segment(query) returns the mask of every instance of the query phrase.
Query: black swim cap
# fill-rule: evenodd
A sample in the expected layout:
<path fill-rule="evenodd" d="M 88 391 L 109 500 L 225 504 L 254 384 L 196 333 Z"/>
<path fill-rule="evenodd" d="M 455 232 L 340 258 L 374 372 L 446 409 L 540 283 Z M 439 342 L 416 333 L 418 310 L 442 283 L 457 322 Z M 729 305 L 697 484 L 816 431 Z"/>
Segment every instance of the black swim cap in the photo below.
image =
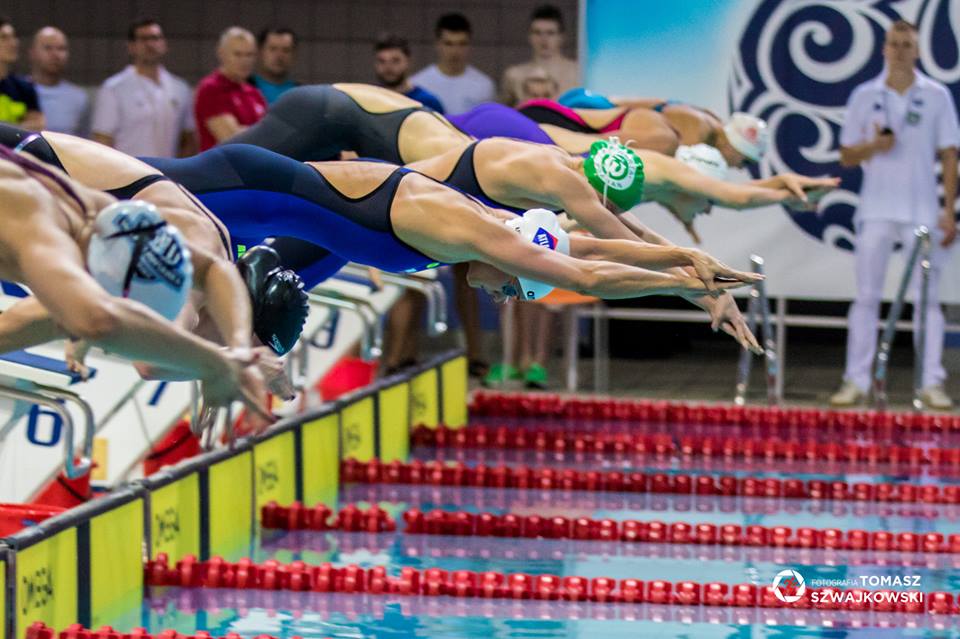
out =
<path fill-rule="evenodd" d="M 303 281 L 294 271 L 282 268 L 280 257 L 272 248 L 260 245 L 246 251 L 235 263 L 246 284 L 252 303 L 254 332 L 260 340 L 278 354 L 282 355 L 292 349 L 301 334 L 309 311 L 308 298 L 303 289 Z"/>

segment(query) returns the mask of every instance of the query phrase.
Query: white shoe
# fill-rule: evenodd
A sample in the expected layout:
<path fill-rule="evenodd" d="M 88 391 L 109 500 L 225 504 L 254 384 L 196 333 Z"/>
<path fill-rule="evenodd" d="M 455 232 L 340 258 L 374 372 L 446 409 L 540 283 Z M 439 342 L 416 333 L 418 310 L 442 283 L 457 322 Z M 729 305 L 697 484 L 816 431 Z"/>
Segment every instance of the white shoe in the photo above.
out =
<path fill-rule="evenodd" d="M 945 392 L 943 385 L 938 384 L 926 387 L 921 390 L 920 399 L 926 407 L 938 410 L 947 410 L 953 407 L 952 399 Z"/>
<path fill-rule="evenodd" d="M 839 390 L 830 397 L 830 405 L 837 407 L 848 407 L 860 404 L 866 397 L 866 392 L 862 390 L 850 380 L 844 380 Z"/>

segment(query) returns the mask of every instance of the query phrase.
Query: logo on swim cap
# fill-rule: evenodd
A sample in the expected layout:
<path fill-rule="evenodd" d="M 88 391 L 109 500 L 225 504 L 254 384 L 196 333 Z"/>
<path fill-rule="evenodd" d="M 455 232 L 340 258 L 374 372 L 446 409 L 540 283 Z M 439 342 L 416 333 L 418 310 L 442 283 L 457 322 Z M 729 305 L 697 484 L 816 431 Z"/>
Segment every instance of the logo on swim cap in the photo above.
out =
<path fill-rule="evenodd" d="M 528 211 L 522 216 L 506 221 L 507 226 L 515 231 L 527 241 L 546 249 L 569 255 L 569 236 L 560 226 L 557 216 L 553 212 L 542 209 L 533 209 Z M 517 276 L 523 298 L 530 300 L 536 300 L 547 296 L 554 289 L 553 285 Z"/>
<path fill-rule="evenodd" d="M 599 192 L 626 211 L 642 201 L 644 182 L 643 162 L 633 150 L 620 143 L 616 138 L 592 143 L 588 157 L 584 162 L 584 173 L 591 185 Z"/>
<path fill-rule="evenodd" d="M 537 231 L 534 235 L 533 242 L 541 246 L 550 250 L 555 250 L 557 245 L 557 238 L 541 227 Z"/>
<path fill-rule="evenodd" d="M 88 269 L 99 284 L 110 294 L 131 299 L 144 304 L 169 320 L 175 319 L 186 301 L 192 287 L 193 270 L 190 253 L 177 230 L 167 224 L 154 206 L 146 202 L 133 200 L 114 203 L 101 211 L 94 221 L 87 257 Z"/>

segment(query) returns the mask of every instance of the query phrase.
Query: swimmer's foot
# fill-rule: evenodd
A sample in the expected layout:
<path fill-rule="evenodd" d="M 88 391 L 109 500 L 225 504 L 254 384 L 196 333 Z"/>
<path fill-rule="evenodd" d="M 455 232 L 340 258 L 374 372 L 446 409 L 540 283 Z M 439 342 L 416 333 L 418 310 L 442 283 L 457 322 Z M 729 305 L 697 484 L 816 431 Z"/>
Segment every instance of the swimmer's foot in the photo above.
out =
<path fill-rule="evenodd" d="M 548 387 L 548 373 L 546 368 L 538 363 L 534 363 L 527 368 L 524 375 L 525 388 L 543 390 Z"/>
<path fill-rule="evenodd" d="M 483 386 L 498 386 L 503 384 L 508 381 L 517 380 L 521 379 L 520 371 L 516 367 L 506 364 L 498 364 L 493 365 L 483 380 Z"/>

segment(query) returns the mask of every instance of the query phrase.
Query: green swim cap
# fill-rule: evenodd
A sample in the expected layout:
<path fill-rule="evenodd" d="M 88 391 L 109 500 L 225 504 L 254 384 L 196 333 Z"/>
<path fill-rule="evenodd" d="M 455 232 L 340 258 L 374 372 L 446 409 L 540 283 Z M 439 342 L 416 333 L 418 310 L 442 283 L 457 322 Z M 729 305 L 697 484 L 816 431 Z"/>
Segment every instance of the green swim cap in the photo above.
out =
<path fill-rule="evenodd" d="M 583 166 L 585 175 L 590 183 L 595 189 L 624 210 L 630 209 L 642 200 L 645 176 L 642 161 L 636 152 L 620 143 L 617 138 L 593 142 Z"/>

